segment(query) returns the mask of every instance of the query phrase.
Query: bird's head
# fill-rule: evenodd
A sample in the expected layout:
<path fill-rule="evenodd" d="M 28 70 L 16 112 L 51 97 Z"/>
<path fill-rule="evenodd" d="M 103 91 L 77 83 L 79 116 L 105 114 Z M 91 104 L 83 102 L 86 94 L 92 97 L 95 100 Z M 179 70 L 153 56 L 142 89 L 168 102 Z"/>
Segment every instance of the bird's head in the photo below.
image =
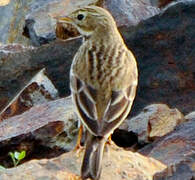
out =
<path fill-rule="evenodd" d="M 116 26 L 113 18 L 110 14 L 109 12 L 102 8 L 95 6 L 87 6 L 76 10 L 67 16 L 59 17 L 56 18 L 58 22 L 65 23 L 65 24 L 69 23 L 76 27 L 77 29 L 81 34 L 82 35 L 86 36 L 90 36 L 94 32 L 101 31 L 101 33 L 108 30 L 109 26 L 113 28 L 113 23 L 115 28 L 115 26 Z"/>

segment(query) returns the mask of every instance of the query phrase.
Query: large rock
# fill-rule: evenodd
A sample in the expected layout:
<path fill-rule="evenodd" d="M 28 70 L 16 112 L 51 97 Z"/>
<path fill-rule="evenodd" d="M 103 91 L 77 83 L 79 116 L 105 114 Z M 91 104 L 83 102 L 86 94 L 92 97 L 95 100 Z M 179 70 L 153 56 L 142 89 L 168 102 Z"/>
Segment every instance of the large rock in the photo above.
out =
<path fill-rule="evenodd" d="M 62 96 L 68 95 L 70 93 L 69 88 L 69 71 L 72 60 L 74 55 L 81 43 L 81 39 L 80 38 L 72 40 L 69 40 L 65 42 L 61 41 L 57 41 L 39 48 L 35 48 L 29 47 L 27 48 L 20 45 L 4 45 L 0 46 L 0 113 L 15 97 L 31 80 L 40 69 L 44 68 L 46 69 L 46 73 L 48 77 L 53 83 L 55 87 L 59 90 L 59 95 Z"/>
<path fill-rule="evenodd" d="M 52 83 L 47 77 L 45 74 L 45 69 L 43 69 L 35 75 L 32 79 L 9 103 L 2 111 L 0 115 L 0 120 L 2 120 L 22 113 L 34 106 L 37 105 L 39 105 L 58 98 L 58 92 Z"/>
<path fill-rule="evenodd" d="M 157 14 L 159 14 L 160 10 L 157 8 L 151 5 L 150 1 L 146 0 L 139 1 L 135 0 L 107 0 L 103 1 L 103 7 L 110 11 L 114 18 L 118 26 L 118 27 L 123 26 L 127 26 L 127 27 L 136 25 L 142 21 L 151 17 Z"/>
<path fill-rule="evenodd" d="M 34 46 L 39 46 L 47 43 L 54 40 L 56 38 L 55 31 L 56 25 L 56 21 L 51 17 L 53 16 L 66 15 L 75 9 L 81 6 L 92 5 L 99 4 L 100 0 L 91 0 L 93 1 L 86 0 L 82 1 L 74 0 L 66 1 L 68 0 L 58 1 L 53 1 L 49 1 L 44 3 L 45 4 L 39 3 L 37 3 L 37 4 L 39 8 L 35 8 L 30 12 L 27 15 L 25 19 L 25 23 L 24 32 L 25 35 L 30 38 L 31 42 Z M 68 35 L 67 37 L 64 39 L 67 39 Z M 75 34 L 78 35 L 78 34 L 79 33 Z"/>
<path fill-rule="evenodd" d="M 195 78 L 194 74 L 195 66 L 195 42 L 195 23 L 194 19 L 195 13 L 195 1 L 182 1 L 171 6 L 162 13 L 151 18 L 139 24 L 134 32 L 126 30 L 122 31 L 128 46 L 134 53 L 138 62 L 139 76 L 139 82 L 137 94 L 134 105 L 133 106 L 134 112 L 143 109 L 146 105 L 156 103 L 161 103 L 169 105 L 172 108 L 176 108 L 183 113 L 186 114 L 194 110 L 195 104 Z"/>
<path fill-rule="evenodd" d="M 26 45 L 32 44 L 35 45 L 40 45 L 55 40 L 55 21 L 53 21 L 49 15 L 51 13 L 59 13 L 64 12 L 65 9 L 69 10 L 75 7 L 82 6 L 80 5 L 98 4 L 98 0 L 86 0 L 82 1 L 72 0 L 71 1 L 65 0 L 54 0 L 56 1 L 50 0 L 16 0 L 12 1 L 8 0 L 1 0 L 0 3 L 0 43 L 20 43 Z M 31 37 L 31 41 L 24 36 L 23 34 L 27 36 Z"/>
<path fill-rule="evenodd" d="M 0 159 L 1 165 L 10 166 L 9 157 L 7 157 L 8 152 L 17 150 L 19 151 L 26 150 L 27 154 L 27 159 L 31 159 L 33 157 L 42 158 L 44 157 L 57 156 L 60 152 L 69 151 L 75 147 L 78 131 L 78 118 L 74 110 L 72 102 L 71 97 L 61 99 L 32 107 L 31 109 L 23 113 L 23 114 L 12 117 L 5 120 L 0 123 L 0 150 L 1 148 Z M 48 150 L 44 152 L 44 149 Z M 39 153 L 43 151 L 44 153 Z"/>
<path fill-rule="evenodd" d="M 172 180 L 190 180 L 194 178 L 195 178 L 195 171 L 194 167 L 195 161 L 195 137 L 195 121 L 193 120 L 184 123 L 176 127 L 175 131 L 174 131 L 168 134 L 160 139 L 140 150 L 141 153 L 150 157 L 152 157 L 158 160 L 167 165 L 167 169 L 160 173 L 156 174 L 154 179 L 157 180 L 167 179 Z"/>
<path fill-rule="evenodd" d="M 31 3 L 33 0 L 20 0 L 8 1 L 3 0 L 3 4 L 1 0 L 0 7 L 0 35 L 1 33 L 0 39 L 0 43 L 12 43 L 16 42 L 19 43 L 28 44 L 29 40 L 22 35 L 24 24 L 25 26 L 25 17 L 29 10 L 29 7 Z"/>
<path fill-rule="evenodd" d="M 176 109 L 170 109 L 167 105 L 163 104 L 153 104 L 144 108 L 141 113 L 140 113 L 136 116 L 130 119 L 128 119 L 118 128 L 135 133 L 138 137 L 139 144 L 140 143 L 147 143 L 165 135 L 174 130 L 175 127 L 179 124 L 185 121 L 184 117 L 181 112 L 180 112 Z"/>
<path fill-rule="evenodd" d="M 63 26 L 59 23 L 57 23 L 57 29 L 56 26 L 56 21 L 50 17 L 55 16 L 60 16 L 69 14 L 72 11 L 79 7 L 89 5 L 98 5 L 103 7 L 109 10 L 112 14 L 117 22 L 118 26 L 134 26 L 138 24 L 141 20 L 146 19 L 159 13 L 159 9 L 150 5 L 149 1 L 141 2 L 135 1 L 137 0 L 131 1 L 126 1 L 122 0 L 116 1 L 109 1 L 107 0 L 103 1 L 98 0 L 88 1 L 89 0 L 82 1 L 78 1 L 73 0 L 69 1 L 59 1 L 51 2 L 37 10 L 36 9 L 30 13 L 26 16 L 25 29 L 24 29 L 26 37 L 30 37 L 32 44 L 36 46 L 47 43 L 55 38 L 55 29 L 56 27 L 56 36 L 65 39 L 72 37 L 78 36 L 79 33 L 70 25 Z"/>
<path fill-rule="evenodd" d="M 80 168 L 82 160 L 83 154 L 83 149 L 79 153 L 74 151 L 64 154 L 54 159 L 33 160 L 15 168 L 10 169 L 2 170 L 0 174 L 0 180 L 18 180 L 22 179 L 35 180 L 45 179 L 68 180 L 81 180 L 80 176 Z M 107 146 L 106 150 L 104 154 L 102 171 L 101 180 L 108 180 L 112 179 L 117 180 L 152 180 L 154 175 L 159 172 L 163 171 L 167 167 L 158 161 L 157 161 L 152 158 L 148 158 L 143 156 L 138 153 L 132 153 L 116 147 L 112 145 L 113 146 Z"/>

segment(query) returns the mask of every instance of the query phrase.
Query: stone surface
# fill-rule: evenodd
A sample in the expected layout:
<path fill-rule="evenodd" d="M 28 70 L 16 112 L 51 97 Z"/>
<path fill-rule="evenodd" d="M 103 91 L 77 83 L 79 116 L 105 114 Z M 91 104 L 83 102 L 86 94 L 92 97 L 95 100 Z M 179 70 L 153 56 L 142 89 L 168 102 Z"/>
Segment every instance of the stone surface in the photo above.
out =
<path fill-rule="evenodd" d="M 121 180 L 152 180 L 152 178 L 156 173 L 165 170 L 166 166 L 158 161 L 157 161 L 152 158 L 148 158 L 143 156 L 138 153 L 135 153 L 121 149 L 120 149 L 115 146 L 111 145 L 107 146 L 104 154 L 101 180 L 110 180 L 108 179 Z M 1 171 L 0 176 L 0 180 L 17 180 L 22 179 L 35 180 L 42 179 L 71 180 L 75 180 L 82 179 L 79 177 L 80 171 L 80 167 L 83 155 L 83 150 L 81 150 L 80 153 L 73 151 L 62 155 L 56 158 L 48 160 L 47 159 L 39 160 L 40 161 L 34 160 L 26 163 L 16 168 L 9 169 Z"/>
<path fill-rule="evenodd" d="M 39 8 L 34 9 L 26 16 L 25 23 L 24 34 L 28 37 L 30 38 L 31 42 L 34 46 L 39 46 L 47 43 L 54 40 L 56 38 L 55 31 L 56 23 L 55 19 L 52 18 L 52 16 L 57 16 L 66 15 L 78 7 L 86 5 L 97 4 L 98 4 L 100 0 L 91 0 L 93 1 L 85 0 L 81 1 L 73 0 L 51 1 L 51 0 L 43 4 L 38 4 Z M 60 25 L 57 29 L 57 34 L 59 34 L 60 28 L 61 30 Z M 71 31 L 64 31 L 63 29 L 63 34 L 66 33 L 66 34 L 70 35 L 70 32 L 69 34 L 67 33 Z M 66 40 L 68 36 L 65 38 L 65 35 L 64 38 Z M 69 28 L 71 26 L 68 26 L 68 30 Z"/>
<path fill-rule="evenodd" d="M 195 111 L 194 111 L 190 113 L 185 116 L 185 119 L 188 120 L 194 120 L 195 122 Z"/>
<path fill-rule="evenodd" d="M 150 157 L 152 157 L 158 160 L 167 165 L 167 169 L 160 173 L 156 174 L 154 179 L 157 180 L 163 179 L 174 180 L 190 180 L 194 178 L 195 178 L 195 170 L 194 166 L 195 162 L 195 128 L 195 121 L 193 120 L 184 123 L 176 127 L 175 131 L 174 131 L 161 138 L 153 143 L 140 150 L 141 153 Z"/>
<path fill-rule="evenodd" d="M 9 4 L 10 0 L 1 0 L 0 2 L 0 6 L 7 6 L 5 5 Z"/>
<path fill-rule="evenodd" d="M 50 0 L 15 0 L 11 1 L 7 0 L 1 0 L 0 3 L 0 43 L 21 43 L 25 45 L 33 44 L 37 46 L 55 40 L 55 21 L 52 20 L 49 15 L 51 13 L 62 13 L 65 9 L 69 10 L 74 7 L 79 6 L 97 3 L 98 5 L 98 0 L 84 0 L 80 1 L 74 0 L 54 0 L 56 1 Z M 31 41 L 23 36 L 23 34 L 31 37 Z"/>
<path fill-rule="evenodd" d="M 178 0 L 150 0 L 151 4 L 156 7 L 162 8 L 167 6 L 168 5 L 173 2 L 180 1 Z"/>
<path fill-rule="evenodd" d="M 72 60 L 74 55 L 81 43 L 81 39 L 79 38 L 73 40 L 69 40 L 65 42 L 63 41 L 56 41 L 47 45 L 37 48 L 25 47 L 18 45 L 12 45 L 0 46 L 0 113 L 15 97 L 31 80 L 40 69 L 45 68 L 47 77 L 50 79 L 59 92 L 59 96 L 64 96 L 69 94 L 69 71 Z"/>
<path fill-rule="evenodd" d="M 55 30 L 56 24 L 55 20 L 50 17 L 55 16 L 60 16 L 68 14 L 77 8 L 82 6 L 91 5 L 95 4 L 103 7 L 109 10 L 113 16 L 114 16 L 118 26 L 134 26 L 138 24 L 142 20 L 146 19 L 159 13 L 160 11 L 159 9 L 150 5 L 149 1 L 145 0 L 146 1 L 135 1 L 137 0 L 129 1 L 122 0 L 116 1 L 104 0 L 99 0 L 87 1 L 89 0 L 81 1 L 72 0 L 68 1 L 63 1 L 51 2 L 41 8 L 33 11 L 26 16 L 25 31 L 25 35 L 30 38 L 33 45 L 38 46 L 47 43 L 55 38 Z M 57 37 L 65 39 L 72 37 L 78 36 L 79 33 L 73 27 L 69 25 L 63 26 L 59 23 L 57 24 L 56 33 Z"/>
<path fill-rule="evenodd" d="M 136 116 L 130 119 L 128 119 L 121 125 L 120 129 L 125 129 L 138 135 L 138 141 L 141 143 L 146 143 L 155 140 L 155 139 L 163 136 L 174 130 L 175 127 L 179 124 L 185 121 L 184 117 L 181 112 L 180 112 L 176 109 L 170 109 L 167 105 L 163 104 L 153 104 L 144 108 L 141 113 L 140 113 Z"/>
<path fill-rule="evenodd" d="M 121 26 L 128 26 L 126 27 L 138 25 L 139 22 L 149 18 L 157 14 L 159 14 L 160 10 L 157 8 L 151 5 L 150 1 L 146 0 L 136 1 L 138 0 L 107 0 L 103 1 L 103 7 L 110 11 L 114 18 L 119 28 Z"/>
<path fill-rule="evenodd" d="M 16 96 L 2 111 L 0 115 L 0 120 L 2 120 L 12 116 L 20 114 L 29 109 L 33 106 L 37 105 L 42 104 L 55 99 L 58 98 L 58 92 L 55 88 L 51 82 L 44 73 L 46 69 L 42 69 L 41 71 L 36 74 L 33 78 Z"/>
<path fill-rule="evenodd" d="M 195 1 L 188 1 L 184 0 L 171 6 L 160 14 L 146 20 L 138 25 L 133 33 L 131 29 L 122 31 L 128 46 L 133 52 L 137 58 L 139 71 L 139 81 L 137 95 L 133 108 L 137 112 L 143 109 L 147 104 L 161 103 L 169 105 L 172 108 L 176 108 L 184 114 L 194 111 L 195 103 L 195 78 L 194 74 L 195 64 L 194 57 L 195 59 L 195 35 L 195 20 L 194 22 L 195 14 Z M 132 115 L 136 115 L 133 112 Z"/>
<path fill-rule="evenodd" d="M 38 156 L 42 157 L 49 157 L 48 153 L 46 152 L 42 154 L 41 151 L 46 147 L 54 150 L 51 156 L 58 156 L 58 150 L 68 151 L 74 148 L 76 142 L 78 131 L 78 119 L 73 106 L 71 97 L 67 98 L 61 99 L 53 101 L 40 105 L 34 106 L 29 110 L 20 115 L 9 118 L 5 120 L 0 123 L 0 150 L 1 148 L 0 157 L 0 165 L 3 161 L 7 166 L 6 162 L 4 162 L 9 151 L 16 150 L 16 149 L 20 151 L 24 148 L 27 152 L 28 156 L 27 158 L 29 159 L 33 157 L 33 153 Z"/>
<path fill-rule="evenodd" d="M 4 2 L 0 1 L 0 35 L 1 33 L 0 39 L 0 43 L 12 43 L 16 42 L 19 43 L 28 44 L 28 42 L 29 40 L 22 35 L 23 29 L 23 27 L 25 23 L 24 18 L 25 20 L 25 15 L 26 15 L 29 9 L 29 3 L 33 0 L 19 0 L 9 1 L 4 0 L 2 1 Z"/>

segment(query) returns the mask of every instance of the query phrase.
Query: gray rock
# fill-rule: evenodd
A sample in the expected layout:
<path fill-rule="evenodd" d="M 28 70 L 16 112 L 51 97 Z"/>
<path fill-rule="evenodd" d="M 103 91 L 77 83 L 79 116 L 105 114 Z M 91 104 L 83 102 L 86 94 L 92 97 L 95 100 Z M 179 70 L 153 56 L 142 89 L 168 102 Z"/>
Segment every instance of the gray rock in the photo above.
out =
<path fill-rule="evenodd" d="M 190 113 L 185 116 L 185 119 L 190 121 L 193 120 L 195 121 L 195 111 L 194 111 Z"/>
<path fill-rule="evenodd" d="M 149 0 L 144 0 L 140 1 L 134 0 L 105 0 L 103 3 L 103 7 L 109 10 L 115 19 L 118 26 L 118 27 L 123 26 L 128 26 L 126 27 L 132 26 L 136 26 L 141 21 L 149 18 L 155 15 L 160 13 L 160 9 L 159 9 L 156 7 L 152 6 Z"/>
<path fill-rule="evenodd" d="M 35 46 L 39 46 L 43 44 L 45 44 L 56 39 L 56 33 L 55 35 L 56 27 L 56 20 L 51 17 L 64 14 L 64 15 L 67 14 L 78 7 L 81 6 L 93 4 L 97 4 L 100 0 L 96 0 L 88 1 L 90 0 L 79 1 L 73 0 L 69 1 L 63 0 L 64 1 L 57 0 L 53 1 L 49 0 L 51 1 L 40 2 L 42 3 L 37 2 L 33 4 L 31 10 L 25 18 L 25 22 L 24 33 L 26 36 L 30 38 L 31 43 Z"/>

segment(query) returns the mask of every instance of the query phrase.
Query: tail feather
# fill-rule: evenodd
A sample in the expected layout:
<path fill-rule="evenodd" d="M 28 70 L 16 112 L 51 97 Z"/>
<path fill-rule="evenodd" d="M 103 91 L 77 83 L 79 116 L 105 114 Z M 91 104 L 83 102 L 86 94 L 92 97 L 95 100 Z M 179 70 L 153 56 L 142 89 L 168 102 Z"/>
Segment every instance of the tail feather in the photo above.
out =
<path fill-rule="evenodd" d="M 98 180 L 100 178 L 101 170 L 101 164 L 103 155 L 104 147 L 106 142 L 106 138 L 102 137 L 99 137 L 88 134 L 88 140 L 87 138 L 86 148 L 85 152 L 81 169 L 81 173 L 82 179 L 85 179 L 90 178 L 94 180 Z"/>

